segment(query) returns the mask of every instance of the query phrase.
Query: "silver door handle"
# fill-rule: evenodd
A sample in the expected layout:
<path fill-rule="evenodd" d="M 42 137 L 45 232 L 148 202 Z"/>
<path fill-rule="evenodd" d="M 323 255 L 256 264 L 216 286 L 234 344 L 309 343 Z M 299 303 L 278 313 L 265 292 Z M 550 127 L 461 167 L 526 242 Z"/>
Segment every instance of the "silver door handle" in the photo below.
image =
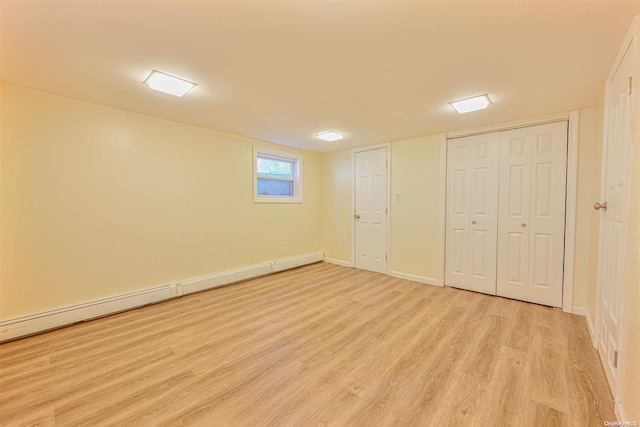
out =
<path fill-rule="evenodd" d="M 359 214 L 355 214 L 354 217 L 355 219 L 359 219 L 360 217 L 360 215 Z"/>
<path fill-rule="evenodd" d="M 606 213 L 607 209 L 607 203 L 605 200 L 605 202 L 601 204 L 598 202 L 594 203 L 593 207 L 594 207 L 595 210 L 598 210 L 603 209 Z"/>

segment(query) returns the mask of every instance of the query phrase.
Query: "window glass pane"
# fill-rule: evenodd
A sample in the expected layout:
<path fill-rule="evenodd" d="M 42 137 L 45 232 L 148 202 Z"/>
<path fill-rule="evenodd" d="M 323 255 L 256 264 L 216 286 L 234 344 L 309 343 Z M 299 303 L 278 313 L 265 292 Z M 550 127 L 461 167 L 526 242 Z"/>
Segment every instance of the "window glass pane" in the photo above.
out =
<path fill-rule="evenodd" d="M 261 157 L 257 157 L 257 173 L 263 175 L 275 176 L 279 177 L 288 178 L 293 178 L 294 168 L 294 162 L 282 160 L 278 160 L 269 158 Z"/>
<path fill-rule="evenodd" d="M 257 178 L 258 188 L 258 195 L 263 196 L 281 196 L 294 197 L 294 187 L 292 181 L 283 180 L 279 180 L 264 178 Z"/>

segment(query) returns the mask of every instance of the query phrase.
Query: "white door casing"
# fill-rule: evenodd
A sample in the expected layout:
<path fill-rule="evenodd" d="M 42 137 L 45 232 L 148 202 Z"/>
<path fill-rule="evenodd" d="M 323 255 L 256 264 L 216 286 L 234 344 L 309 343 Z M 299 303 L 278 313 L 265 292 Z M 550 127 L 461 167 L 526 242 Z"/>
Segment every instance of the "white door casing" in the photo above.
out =
<path fill-rule="evenodd" d="M 498 132 L 449 140 L 447 147 L 447 198 L 445 283 L 450 286 L 495 295 L 496 271 L 498 182 L 498 155 L 499 140 Z"/>
<path fill-rule="evenodd" d="M 387 148 L 378 148 L 370 150 L 355 152 L 354 183 L 355 187 L 354 202 L 355 242 L 355 267 L 361 269 L 387 274 L 387 201 L 388 173 Z"/>
<path fill-rule="evenodd" d="M 620 346 L 620 324 L 623 307 L 622 291 L 623 277 L 631 196 L 630 187 L 631 177 L 632 141 L 631 128 L 633 109 L 629 77 L 632 77 L 635 60 L 632 49 L 628 49 L 613 76 L 607 84 L 606 97 L 606 126 L 603 159 L 603 191 L 601 203 L 606 202 L 606 209 L 601 208 L 599 253 L 596 316 L 596 327 L 598 338 L 598 349 L 611 390 L 616 394 L 617 372 L 617 356 Z"/>
<path fill-rule="evenodd" d="M 567 155 L 567 122 L 560 122 L 505 131 L 500 133 L 500 195 L 498 221 L 497 295 L 562 308 L 566 179 Z"/>

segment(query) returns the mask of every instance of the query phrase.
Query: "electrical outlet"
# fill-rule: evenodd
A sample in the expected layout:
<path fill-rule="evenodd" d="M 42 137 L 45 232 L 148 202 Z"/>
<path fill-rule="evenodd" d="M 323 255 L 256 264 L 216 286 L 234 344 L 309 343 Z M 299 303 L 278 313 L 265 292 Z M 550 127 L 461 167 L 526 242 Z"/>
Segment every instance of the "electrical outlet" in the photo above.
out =
<path fill-rule="evenodd" d="M 337 236 L 336 234 L 332 234 L 332 242 L 335 243 L 337 242 Z"/>
<path fill-rule="evenodd" d="M 401 200 L 401 194 L 399 193 L 395 193 L 394 199 L 396 202 L 400 202 Z"/>

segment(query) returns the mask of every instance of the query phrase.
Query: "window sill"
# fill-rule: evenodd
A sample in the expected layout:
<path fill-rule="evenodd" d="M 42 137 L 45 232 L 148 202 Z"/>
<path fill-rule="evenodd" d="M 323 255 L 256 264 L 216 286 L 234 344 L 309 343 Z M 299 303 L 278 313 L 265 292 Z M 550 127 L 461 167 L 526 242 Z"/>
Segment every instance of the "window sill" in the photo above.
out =
<path fill-rule="evenodd" d="M 259 196 L 254 196 L 253 203 L 273 203 L 296 204 L 302 204 L 302 197 L 281 197 Z"/>

